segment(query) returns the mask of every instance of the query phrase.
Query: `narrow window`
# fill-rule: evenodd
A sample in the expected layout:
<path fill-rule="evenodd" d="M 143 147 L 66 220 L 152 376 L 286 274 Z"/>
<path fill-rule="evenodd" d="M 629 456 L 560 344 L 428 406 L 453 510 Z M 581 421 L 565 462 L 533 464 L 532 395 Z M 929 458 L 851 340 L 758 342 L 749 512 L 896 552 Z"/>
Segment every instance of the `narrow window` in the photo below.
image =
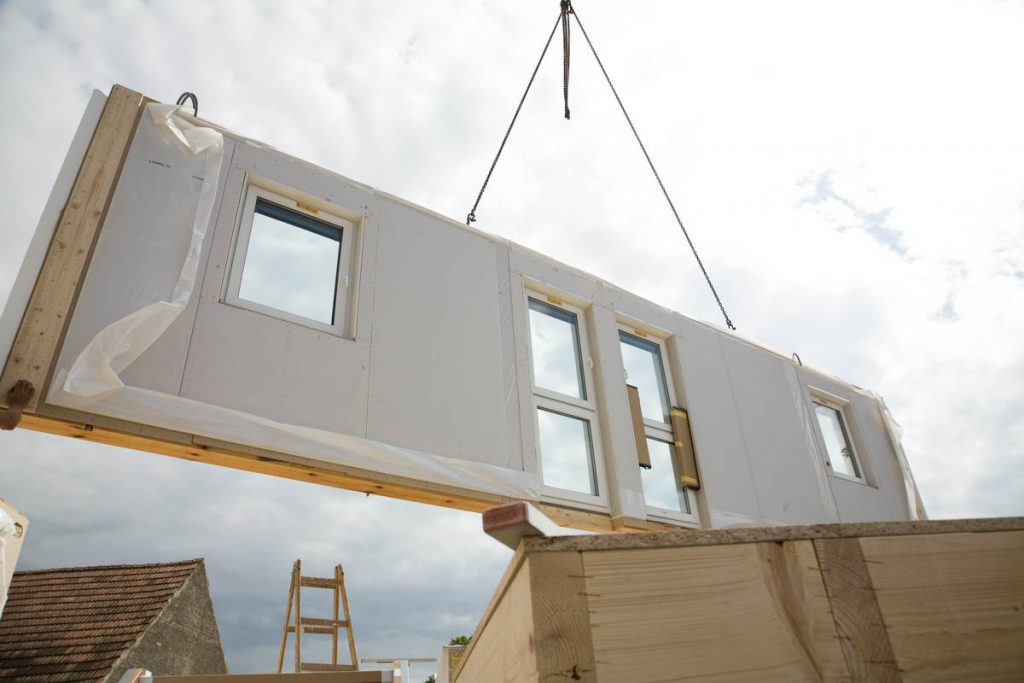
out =
<path fill-rule="evenodd" d="M 841 407 L 831 405 L 814 400 L 814 408 L 823 441 L 828 465 L 837 473 L 858 479 L 862 478 L 853 450 L 845 422 L 843 418 Z"/>
<path fill-rule="evenodd" d="M 241 218 L 226 299 L 231 304 L 309 326 L 344 334 L 349 275 L 354 228 L 351 222 L 283 196 L 250 186 Z"/>
<path fill-rule="evenodd" d="M 600 496 L 600 462 L 595 445 L 596 404 L 589 398 L 587 372 L 584 362 L 586 347 L 580 324 L 580 311 L 548 296 L 546 301 L 530 296 L 528 300 L 533 384 L 540 472 L 544 486 L 558 490 L 553 495 L 584 500 Z"/>
<path fill-rule="evenodd" d="M 681 484 L 677 460 L 673 449 L 674 437 L 670 416 L 672 396 L 662 357 L 662 344 L 649 338 L 644 338 L 620 329 L 619 334 L 621 352 L 627 384 L 637 387 L 650 467 L 642 466 L 640 471 L 645 499 L 648 507 L 679 513 L 689 514 L 691 510 L 688 493 Z"/>

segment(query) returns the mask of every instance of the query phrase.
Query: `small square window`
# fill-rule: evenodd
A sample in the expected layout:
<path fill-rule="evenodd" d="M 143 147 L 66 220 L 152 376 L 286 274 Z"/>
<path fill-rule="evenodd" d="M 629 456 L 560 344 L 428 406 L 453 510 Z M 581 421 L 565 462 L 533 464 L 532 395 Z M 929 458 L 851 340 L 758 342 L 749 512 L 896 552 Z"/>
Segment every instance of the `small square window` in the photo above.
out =
<path fill-rule="evenodd" d="M 832 405 L 819 400 L 814 400 L 814 409 L 825 450 L 826 462 L 834 472 L 849 477 L 859 479 L 863 478 L 859 469 L 843 415 L 841 406 Z"/>
<path fill-rule="evenodd" d="M 240 223 L 226 299 L 228 303 L 308 326 L 344 334 L 349 285 L 349 274 L 354 228 L 352 223 L 339 217 L 260 188 L 250 186 Z"/>

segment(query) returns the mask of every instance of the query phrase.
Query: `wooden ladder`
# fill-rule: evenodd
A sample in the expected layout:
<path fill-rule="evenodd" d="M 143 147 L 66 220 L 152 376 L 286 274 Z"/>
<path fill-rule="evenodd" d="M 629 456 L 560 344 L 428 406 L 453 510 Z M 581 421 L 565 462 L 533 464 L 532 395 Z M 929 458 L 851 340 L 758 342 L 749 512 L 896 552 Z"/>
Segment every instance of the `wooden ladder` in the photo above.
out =
<path fill-rule="evenodd" d="M 302 577 L 301 572 L 301 560 L 296 560 L 293 567 L 277 673 L 282 672 L 289 633 L 295 633 L 294 659 L 296 672 L 350 671 L 358 671 L 358 664 L 350 613 L 344 581 L 344 573 L 341 563 L 335 567 L 334 578 Z M 301 587 L 329 589 L 333 591 L 333 618 L 328 619 L 305 617 L 301 615 Z M 326 634 L 332 636 L 332 650 L 331 663 L 327 664 L 303 662 L 301 658 L 301 639 L 302 633 Z M 342 627 L 346 630 L 351 664 L 338 664 L 338 651 L 339 631 Z M 343 608 L 344 619 L 339 619 L 339 605 Z M 292 621 L 293 607 L 295 619 Z"/>

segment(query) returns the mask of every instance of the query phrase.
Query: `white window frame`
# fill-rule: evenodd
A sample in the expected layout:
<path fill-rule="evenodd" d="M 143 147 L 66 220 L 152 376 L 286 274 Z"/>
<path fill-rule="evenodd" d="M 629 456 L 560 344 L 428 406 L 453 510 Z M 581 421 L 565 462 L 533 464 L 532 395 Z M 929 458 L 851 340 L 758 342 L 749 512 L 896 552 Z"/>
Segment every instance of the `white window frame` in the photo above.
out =
<path fill-rule="evenodd" d="M 849 400 L 818 388 L 808 386 L 811 419 L 820 454 L 830 476 L 862 484 L 867 484 L 865 468 L 856 446 L 855 425 L 847 409 L 850 404 Z M 856 470 L 860 476 L 853 476 L 838 471 L 833 467 L 815 410 L 815 404 L 830 408 L 836 411 L 840 419 L 847 445 Z"/>
<path fill-rule="evenodd" d="M 672 377 L 670 362 L 665 338 L 638 328 L 634 325 L 619 321 L 617 337 L 620 357 L 622 340 L 618 333 L 624 333 L 655 345 L 659 348 L 662 367 L 662 375 L 664 379 L 670 408 L 679 405 Z M 698 524 L 696 495 L 692 489 L 682 488 L 683 493 L 686 497 L 689 513 L 681 511 L 646 505 L 647 517 L 656 519 L 660 518 L 667 521 L 680 521 Z M 674 449 L 675 436 L 671 424 L 666 422 L 643 417 L 645 437 L 667 443 Z M 624 369 L 624 383 L 629 383 Z M 679 487 L 680 483 L 676 477 L 675 485 Z"/>
<path fill-rule="evenodd" d="M 235 236 L 230 270 L 223 298 L 223 303 L 346 338 L 352 338 L 352 332 L 349 328 L 349 308 L 352 298 L 352 265 L 354 246 L 356 242 L 356 224 L 327 209 L 317 207 L 249 182 L 246 187 Z M 261 199 L 322 222 L 337 226 L 341 229 L 339 261 L 336 281 L 333 325 L 242 298 L 239 294 L 254 216 L 257 199 Z"/>
<path fill-rule="evenodd" d="M 530 380 L 533 402 L 531 417 L 535 428 L 534 439 L 537 456 L 537 470 L 543 496 L 584 505 L 595 510 L 606 510 L 608 506 L 608 486 L 604 460 L 592 358 L 587 330 L 585 309 L 566 302 L 562 298 L 532 289 L 525 289 L 524 303 L 526 308 L 527 332 L 527 346 Z M 576 315 L 576 328 L 586 400 L 538 387 L 536 383 L 534 370 L 532 328 L 530 324 L 530 298 Z M 543 472 L 543 453 L 541 449 L 540 430 L 537 420 L 538 408 L 587 421 L 589 427 L 595 482 L 598 491 L 597 496 L 551 486 L 544 483 Z"/>

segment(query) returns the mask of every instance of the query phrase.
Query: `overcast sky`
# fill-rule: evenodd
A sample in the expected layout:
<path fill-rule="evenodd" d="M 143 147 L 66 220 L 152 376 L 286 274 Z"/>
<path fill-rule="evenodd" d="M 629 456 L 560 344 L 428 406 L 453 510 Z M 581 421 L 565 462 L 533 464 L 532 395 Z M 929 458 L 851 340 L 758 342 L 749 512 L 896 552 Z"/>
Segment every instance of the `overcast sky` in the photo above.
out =
<path fill-rule="evenodd" d="M 575 5 L 636 124 L 740 332 L 803 358 L 804 362 L 881 393 L 905 429 L 904 444 L 932 518 L 1024 514 L 1024 62 L 1024 2 L 622 2 L 579 0 Z M 0 253 L 0 297 L 6 297 L 90 92 L 120 83 L 164 102 L 194 90 L 203 118 L 461 221 L 470 207 L 558 11 L 558 2 L 251 2 L 52 2 L 0 1 L 0 161 L 4 248 Z M 0 435 L 0 493 L 32 520 L 19 568 L 205 559 L 231 671 L 269 671 L 275 664 L 291 563 L 300 556 L 311 572 L 328 575 L 337 561 L 345 564 L 359 651 L 363 657 L 432 656 L 450 636 L 471 632 L 511 553 L 479 531 L 479 516 L 317 487 L 27 432 Z M 720 323 L 719 313 L 579 33 L 573 34 L 571 122 L 562 119 L 560 44 L 552 48 L 480 207 L 476 226 L 557 258 L 689 316 Z"/>

